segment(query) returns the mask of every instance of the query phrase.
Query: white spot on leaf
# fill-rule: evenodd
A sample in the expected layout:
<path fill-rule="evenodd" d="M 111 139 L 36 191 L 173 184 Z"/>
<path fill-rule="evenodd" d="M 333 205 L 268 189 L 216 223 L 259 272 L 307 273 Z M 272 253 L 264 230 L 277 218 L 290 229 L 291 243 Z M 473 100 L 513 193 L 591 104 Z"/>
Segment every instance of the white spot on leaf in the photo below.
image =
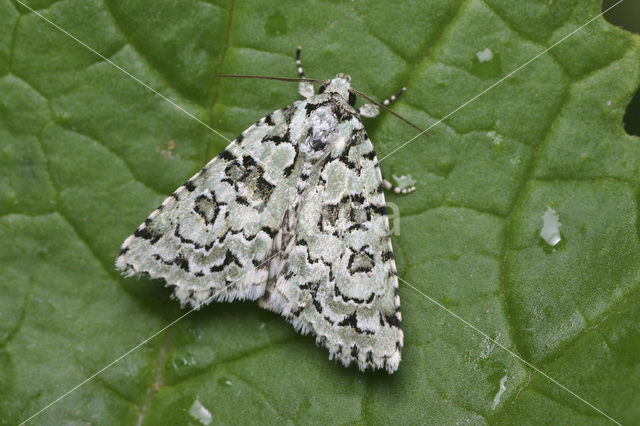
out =
<path fill-rule="evenodd" d="M 190 408 L 189 413 L 191 416 L 205 425 L 209 425 L 212 420 L 212 416 L 210 412 L 202 405 L 198 399 L 196 399 Z"/>
<path fill-rule="evenodd" d="M 499 145 L 501 144 L 503 140 L 503 136 L 498 134 L 494 131 L 488 131 L 487 134 L 493 141 L 493 142 L 495 145 Z"/>
<path fill-rule="evenodd" d="M 489 48 L 485 48 L 485 49 L 476 53 L 476 56 L 479 62 L 487 62 L 492 60 L 493 58 L 493 53 L 491 49 Z"/>
<path fill-rule="evenodd" d="M 506 390 L 506 388 L 505 384 L 507 380 L 507 375 L 505 375 L 505 376 L 501 378 L 499 385 L 499 389 L 497 393 L 494 397 L 492 404 L 492 409 L 495 409 L 499 403 L 502 395 Z"/>
<path fill-rule="evenodd" d="M 561 235 L 559 229 L 562 224 L 558 221 L 559 217 L 555 211 L 551 207 L 547 207 L 547 209 L 543 215 L 543 226 L 540 232 L 540 236 L 551 246 L 555 246 L 559 243 L 561 239 Z"/>

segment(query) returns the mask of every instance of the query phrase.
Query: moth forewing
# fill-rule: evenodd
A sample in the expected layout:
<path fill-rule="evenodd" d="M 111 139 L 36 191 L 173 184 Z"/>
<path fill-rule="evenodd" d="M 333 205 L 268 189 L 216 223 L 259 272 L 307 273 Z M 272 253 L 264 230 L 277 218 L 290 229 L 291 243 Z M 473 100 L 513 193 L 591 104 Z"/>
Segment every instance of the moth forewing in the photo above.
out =
<path fill-rule="evenodd" d="M 144 274 L 161 279 L 174 288 L 174 295 L 182 304 L 198 308 L 212 301 L 257 300 L 260 306 L 283 315 L 299 332 L 315 334 L 318 343 L 328 348 L 331 358 L 360 369 L 385 369 L 391 373 L 398 369 L 403 342 L 398 285 L 383 191 L 384 185 L 373 146 L 354 107 L 349 77 L 339 73 L 334 79 L 323 83 L 319 94 L 309 93 L 309 85 L 304 85 L 305 99 L 269 114 L 247 129 L 231 144 L 163 202 L 124 243 L 115 265 L 127 275 Z"/>

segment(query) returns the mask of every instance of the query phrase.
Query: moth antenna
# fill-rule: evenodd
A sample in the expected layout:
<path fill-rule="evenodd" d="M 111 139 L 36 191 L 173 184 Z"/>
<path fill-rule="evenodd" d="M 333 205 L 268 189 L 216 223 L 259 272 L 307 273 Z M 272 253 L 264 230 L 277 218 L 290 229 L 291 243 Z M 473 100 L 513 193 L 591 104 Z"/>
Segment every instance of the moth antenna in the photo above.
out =
<path fill-rule="evenodd" d="M 305 78 L 289 78 L 252 75 L 236 75 L 218 74 L 212 76 L 215 78 L 225 78 L 248 79 L 256 79 L 273 80 L 291 82 L 302 82 L 321 83 L 325 83 L 325 80 L 321 80 Z M 352 88 L 349 89 L 349 90 L 389 113 L 420 132 L 420 135 L 429 136 L 426 131 L 391 110 L 387 107 L 358 91 Z"/>
<path fill-rule="evenodd" d="M 371 103 L 375 105 L 389 113 L 420 132 L 421 133 L 417 136 L 422 135 L 426 137 L 430 136 L 426 132 L 426 130 L 424 130 L 398 114 L 394 112 L 384 105 L 378 102 L 358 91 L 352 88 L 349 89 L 349 90 L 365 99 Z"/>
<path fill-rule="evenodd" d="M 217 75 L 213 75 L 214 78 L 222 78 L 253 79 L 257 79 L 274 80 L 292 82 L 303 82 L 320 83 L 324 83 L 324 80 L 320 80 L 305 78 L 294 78 L 274 77 L 268 76 L 246 75 L 233 75 L 219 74 Z"/>

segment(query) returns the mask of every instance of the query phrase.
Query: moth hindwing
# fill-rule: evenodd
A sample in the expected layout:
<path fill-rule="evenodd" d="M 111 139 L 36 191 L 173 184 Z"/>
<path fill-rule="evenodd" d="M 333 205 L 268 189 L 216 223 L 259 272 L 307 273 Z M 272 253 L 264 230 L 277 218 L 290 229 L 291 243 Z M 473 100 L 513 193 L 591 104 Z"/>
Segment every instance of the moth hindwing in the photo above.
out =
<path fill-rule="evenodd" d="M 374 149 L 351 99 L 349 76 L 340 75 L 324 83 L 318 95 L 302 87 L 307 98 L 268 115 L 247 129 L 224 150 L 162 203 L 123 244 L 115 265 L 126 275 L 144 274 L 165 280 L 181 304 L 198 308 L 211 301 L 256 300 L 260 306 L 283 315 L 301 334 L 313 333 L 318 343 L 328 348 L 331 357 L 347 366 L 354 363 L 361 369 L 385 369 L 392 374 L 398 368 L 403 342 L 398 285 L 383 191 L 383 181 Z"/>

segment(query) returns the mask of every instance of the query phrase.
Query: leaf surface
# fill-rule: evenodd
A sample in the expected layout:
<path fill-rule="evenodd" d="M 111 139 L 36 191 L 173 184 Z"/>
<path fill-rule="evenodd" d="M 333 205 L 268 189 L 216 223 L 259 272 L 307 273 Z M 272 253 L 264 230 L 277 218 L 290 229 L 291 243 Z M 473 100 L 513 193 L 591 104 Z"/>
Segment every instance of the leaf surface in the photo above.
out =
<path fill-rule="evenodd" d="M 622 115 L 640 81 L 640 40 L 600 18 L 530 64 L 393 155 L 384 158 L 416 133 L 389 114 L 366 122 L 386 176 L 412 174 L 418 189 L 409 196 L 388 195 L 389 205 L 398 207 L 393 241 L 401 277 L 620 422 L 633 423 L 640 415 L 640 247 L 638 239 L 638 186 L 640 182 L 640 140 L 623 133 Z M 224 147 L 227 142 L 14 1 L 0 0 L 0 323 L 0 423 L 19 423 L 183 314 L 159 282 L 121 278 L 113 266 L 121 242 L 169 194 Z M 522 1 L 516 6 L 505 0 L 435 0 L 427 2 L 347 2 L 169 1 L 165 2 L 33 0 L 30 6 L 231 140 L 260 117 L 297 99 L 296 85 L 274 81 L 212 79 L 216 73 L 295 77 L 293 53 L 302 44 L 305 71 L 311 78 L 331 78 L 338 72 L 350 73 L 355 88 L 381 100 L 406 85 L 408 91 L 393 109 L 425 129 L 601 12 L 597 1 Z M 84 422 L 108 424 L 198 424 L 198 406 L 208 411 L 214 424 L 286 423 L 351 424 L 425 423 L 516 424 L 530 423 L 605 424 L 607 419 L 404 284 L 400 284 L 406 345 L 398 373 L 363 373 L 334 364 L 309 336 L 299 336 L 283 319 L 250 303 L 213 304 L 186 317 L 39 415 L 37 424 Z M 539 236 L 548 207 L 558 215 L 562 240 L 553 248 Z"/>

